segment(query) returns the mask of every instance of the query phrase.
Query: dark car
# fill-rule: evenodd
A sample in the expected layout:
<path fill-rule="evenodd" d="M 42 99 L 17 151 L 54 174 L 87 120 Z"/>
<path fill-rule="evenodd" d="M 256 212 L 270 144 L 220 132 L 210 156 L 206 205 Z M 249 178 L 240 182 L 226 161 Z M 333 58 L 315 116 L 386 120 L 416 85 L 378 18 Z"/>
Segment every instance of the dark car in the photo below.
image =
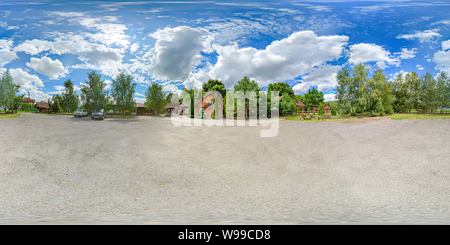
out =
<path fill-rule="evenodd" d="M 97 109 L 93 111 L 91 115 L 91 119 L 99 118 L 100 119 L 104 120 L 106 117 L 106 111 L 103 109 Z"/>

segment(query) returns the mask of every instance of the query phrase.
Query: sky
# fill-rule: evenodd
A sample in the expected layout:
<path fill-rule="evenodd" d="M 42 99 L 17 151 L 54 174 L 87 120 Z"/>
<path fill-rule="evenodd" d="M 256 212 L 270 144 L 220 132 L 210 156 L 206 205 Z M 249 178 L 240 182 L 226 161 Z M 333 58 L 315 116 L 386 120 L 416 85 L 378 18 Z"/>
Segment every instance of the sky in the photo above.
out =
<path fill-rule="evenodd" d="M 21 85 L 20 94 L 31 92 L 31 98 L 37 101 L 45 101 L 53 95 L 62 93 L 64 81 L 69 79 L 74 83 L 77 94 L 87 79 L 87 73 L 97 71 L 110 89 L 113 78 L 122 71 L 131 75 L 137 84 L 135 98 L 138 103 L 145 103 L 145 92 L 150 84 L 155 82 L 161 84 L 166 92 L 179 93 L 184 88 L 200 87 L 210 79 L 219 79 L 230 90 L 244 75 L 266 88 L 270 83 L 285 82 L 292 86 L 295 94 L 303 94 L 314 87 L 323 92 L 327 102 L 335 99 L 333 90 L 337 84 L 336 75 L 339 70 L 363 63 L 373 69 L 381 67 L 390 80 L 403 73 L 416 71 L 420 76 L 428 72 L 435 76 L 441 71 L 450 72 L 450 2 L 442 1 L 229 1 L 2 1 L 0 3 L 0 73 L 9 70 L 15 82 Z"/>

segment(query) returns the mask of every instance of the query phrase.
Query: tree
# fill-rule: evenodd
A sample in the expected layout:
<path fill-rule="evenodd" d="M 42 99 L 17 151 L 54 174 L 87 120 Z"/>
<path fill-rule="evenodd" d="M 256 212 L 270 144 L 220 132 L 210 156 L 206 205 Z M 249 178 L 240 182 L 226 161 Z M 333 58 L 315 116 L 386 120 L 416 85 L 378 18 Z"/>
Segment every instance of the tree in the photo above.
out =
<path fill-rule="evenodd" d="M 335 89 L 336 96 L 338 103 L 339 111 L 344 114 L 350 112 L 352 108 L 351 109 L 352 96 L 350 93 L 350 87 L 352 80 L 350 76 L 350 71 L 346 68 L 345 68 L 337 73 L 337 83 L 338 83 Z M 304 100 L 303 103 L 305 103 Z"/>
<path fill-rule="evenodd" d="M 287 94 L 292 97 L 294 97 L 294 91 L 287 83 L 283 82 L 279 82 L 271 84 L 268 85 L 268 93 L 270 93 L 272 91 L 279 91 L 279 94 Z"/>
<path fill-rule="evenodd" d="M 432 114 L 432 110 L 437 108 L 438 104 L 438 95 L 436 87 L 436 81 L 433 77 L 428 71 L 426 74 L 421 76 L 422 83 L 420 87 L 419 97 L 420 103 L 421 108 L 422 106 L 423 112 L 424 113 L 428 113 L 429 110 Z"/>
<path fill-rule="evenodd" d="M 319 106 L 319 104 L 324 102 L 324 97 L 323 93 L 318 91 L 317 89 L 313 87 L 312 89 L 309 89 L 307 93 L 303 95 L 304 101 L 302 101 L 308 109 L 309 108 Z M 283 98 L 284 100 L 284 97 Z"/>
<path fill-rule="evenodd" d="M 318 115 L 324 115 L 325 113 L 324 104 L 322 103 L 321 102 L 318 108 Z"/>
<path fill-rule="evenodd" d="M 116 76 L 116 79 L 113 79 L 111 86 L 111 95 L 115 102 L 117 107 L 123 112 L 123 117 L 125 117 L 125 111 L 130 109 L 130 111 L 136 107 L 136 103 L 133 97 L 135 91 L 136 83 L 132 82 L 132 78 L 131 75 L 126 75 L 122 72 Z"/>
<path fill-rule="evenodd" d="M 94 71 L 88 73 L 88 79 L 81 89 L 81 99 L 85 107 L 86 111 L 91 112 L 96 109 L 105 108 L 107 101 L 107 93 L 105 89 L 106 85 L 101 79 L 101 76 Z"/>
<path fill-rule="evenodd" d="M 351 88 L 351 92 L 354 96 L 355 100 L 353 106 L 354 108 L 358 108 L 363 114 L 364 116 L 364 112 L 368 105 L 368 100 L 369 100 L 367 84 L 367 78 L 369 70 L 370 69 L 363 64 L 361 63 L 357 65 L 356 65 L 353 70 L 353 80 Z"/>
<path fill-rule="evenodd" d="M 247 92 L 254 92 L 255 94 L 256 103 L 257 107 L 257 111 L 259 110 L 258 105 L 259 93 L 263 88 L 264 87 L 259 87 L 258 83 L 253 80 L 251 82 L 248 77 L 244 76 L 244 78 L 237 82 L 234 86 L 234 91 L 236 92 L 241 91 L 244 97 Z M 245 99 L 245 117 L 249 117 L 249 99 Z M 237 112 L 238 102 L 239 104 L 241 100 L 238 95 L 235 94 L 234 100 L 235 98 L 236 102 L 237 103 L 234 103 L 235 108 L 234 109 L 235 112 Z"/>
<path fill-rule="evenodd" d="M 68 112 L 71 113 L 77 109 L 78 107 L 78 97 L 74 91 L 74 87 L 73 83 L 70 79 L 64 82 L 65 92 L 63 92 L 61 96 L 62 96 L 61 106 L 62 106 L 64 112 Z"/>
<path fill-rule="evenodd" d="M 52 98 L 52 103 L 48 104 L 52 107 L 51 108 L 52 113 L 59 113 L 57 112 L 61 111 L 61 107 L 60 104 L 61 106 L 62 97 L 59 95 L 53 95 Z"/>
<path fill-rule="evenodd" d="M 0 80 L 0 107 L 3 107 L 6 113 L 6 109 L 10 107 L 14 104 L 15 100 L 15 92 L 21 87 L 18 85 L 14 84 L 13 79 L 10 74 L 9 70 L 6 70 L 2 75 L 1 79 Z"/>
<path fill-rule="evenodd" d="M 284 94 L 279 107 L 280 107 L 280 112 L 285 115 L 285 119 L 287 119 L 287 114 L 290 114 L 295 111 L 296 107 L 296 105 L 294 99 L 287 93 Z M 323 108 L 323 105 L 322 106 Z"/>
<path fill-rule="evenodd" d="M 167 103 L 166 100 L 165 96 L 165 92 L 163 92 L 163 87 L 160 85 L 156 83 L 152 83 L 148 88 L 146 92 L 146 100 L 144 106 L 145 104 L 146 109 L 153 111 L 154 111 L 155 115 L 157 115 L 161 112 L 163 112 Z"/>
<path fill-rule="evenodd" d="M 223 99 L 224 97 L 225 99 L 226 93 L 225 85 L 221 82 L 222 81 L 209 79 L 208 82 L 203 84 L 202 87 L 203 91 L 207 92 L 210 91 L 216 91 L 220 93 L 221 93 Z"/>
<path fill-rule="evenodd" d="M 437 76 L 437 99 L 438 105 L 440 108 L 449 107 L 450 105 L 450 98 L 449 79 L 446 72 L 440 72 Z M 443 112 L 443 110 L 441 110 L 441 115 Z"/>

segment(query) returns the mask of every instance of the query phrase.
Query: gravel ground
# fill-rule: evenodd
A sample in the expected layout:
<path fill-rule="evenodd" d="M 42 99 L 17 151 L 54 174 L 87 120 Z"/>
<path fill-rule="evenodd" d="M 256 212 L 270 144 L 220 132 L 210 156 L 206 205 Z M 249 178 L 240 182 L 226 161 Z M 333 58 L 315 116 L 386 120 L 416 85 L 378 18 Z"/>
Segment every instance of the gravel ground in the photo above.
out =
<path fill-rule="evenodd" d="M 0 224 L 450 224 L 450 162 L 449 158 L 450 120 L 372 120 L 362 123 L 281 121 L 278 137 L 260 138 L 261 126 L 247 127 L 174 127 L 168 117 L 108 118 L 103 121 L 62 115 L 45 115 L 24 113 L 15 119 L 0 119 Z"/>

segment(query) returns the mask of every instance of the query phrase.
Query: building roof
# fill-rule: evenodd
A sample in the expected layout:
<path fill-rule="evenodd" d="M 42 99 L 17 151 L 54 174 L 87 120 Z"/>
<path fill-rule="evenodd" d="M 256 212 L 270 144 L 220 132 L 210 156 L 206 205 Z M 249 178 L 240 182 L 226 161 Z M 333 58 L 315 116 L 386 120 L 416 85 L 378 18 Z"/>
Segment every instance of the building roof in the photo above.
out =
<path fill-rule="evenodd" d="M 37 102 L 35 106 L 37 108 L 49 109 L 50 107 L 48 103 L 44 102 Z"/>
<path fill-rule="evenodd" d="M 183 103 L 179 102 L 177 103 L 168 103 L 166 106 L 166 108 L 174 108 Z"/>
<path fill-rule="evenodd" d="M 298 106 L 303 107 L 307 107 L 300 101 L 296 100 L 297 107 Z"/>
<path fill-rule="evenodd" d="M 33 99 L 23 99 L 22 102 L 31 103 L 35 103 L 35 100 Z"/>
<path fill-rule="evenodd" d="M 330 107 L 328 105 L 324 105 L 324 109 L 330 109 Z"/>
<path fill-rule="evenodd" d="M 143 108 L 145 106 L 141 103 L 136 103 L 136 107 L 141 108 Z"/>

